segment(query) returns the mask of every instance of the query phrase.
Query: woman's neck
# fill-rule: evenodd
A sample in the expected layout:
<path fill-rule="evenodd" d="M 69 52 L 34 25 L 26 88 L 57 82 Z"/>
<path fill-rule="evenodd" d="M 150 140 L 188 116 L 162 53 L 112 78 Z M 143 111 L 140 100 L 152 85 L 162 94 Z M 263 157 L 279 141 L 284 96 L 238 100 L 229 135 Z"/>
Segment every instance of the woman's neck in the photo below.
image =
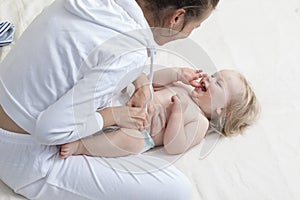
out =
<path fill-rule="evenodd" d="M 149 11 L 147 7 L 147 3 L 143 0 L 136 0 L 137 3 L 140 7 L 141 8 L 145 18 L 147 21 L 150 27 L 154 27 L 154 19 L 153 21 L 154 17 L 153 14 Z"/>

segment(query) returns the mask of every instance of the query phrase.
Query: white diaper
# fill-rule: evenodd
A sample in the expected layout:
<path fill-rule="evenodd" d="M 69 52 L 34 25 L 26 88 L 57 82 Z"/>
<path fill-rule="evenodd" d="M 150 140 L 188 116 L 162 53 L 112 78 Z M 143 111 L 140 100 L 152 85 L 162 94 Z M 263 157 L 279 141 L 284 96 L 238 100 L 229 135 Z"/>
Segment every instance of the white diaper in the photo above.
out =
<path fill-rule="evenodd" d="M 141 152 L 141 153 L 145 152 L 154 147 L 155 147 L 155 144 L 151 136 L 150 135 L 149 131 L 145 130 L 141 131 L 142 135 L 143 133 L 144 139 L 144 147 L 142 151 Z"/>
<path fill-rule="evenodd" d="M 147 151 L 156 146 L 155 145 L 155 144 L 151 136 L 150 137 L 150 132 L 146 130 L 142 130 L 144 131 L 141 131 L 142 136 L 143 134 L 144 140 L 144 147 L 140 153 L 146 152 Z M 110 126 L 105 128 L 104 127 L 103 132 L 99 132 L 98 134 L 100 134 L 104 132 L 104 133 L 108 133 L 120 129 L 120 127 L 116 126 Z"/>

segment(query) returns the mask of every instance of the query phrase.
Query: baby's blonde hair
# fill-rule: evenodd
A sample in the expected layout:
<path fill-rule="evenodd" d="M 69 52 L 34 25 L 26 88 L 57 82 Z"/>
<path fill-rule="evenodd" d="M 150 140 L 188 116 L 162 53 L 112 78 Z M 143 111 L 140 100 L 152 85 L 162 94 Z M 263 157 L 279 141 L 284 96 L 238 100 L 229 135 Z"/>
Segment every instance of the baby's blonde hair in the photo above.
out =
<path fill-rule="evenodd" d="M 260 112 L 260 106 L 256 96 L 245 77 L 242 74 L 238 73 L 242 84 L 243 84 L 243 90 L 237 95 L 233 96 L 231 100 L 219 117 L 210 120 L 210 124 L 209 128 L 208 133 L 216 132 L 224 136 L 228 137 L 243 133 L 244 130 L 249 126 L 257 119 Z"/>

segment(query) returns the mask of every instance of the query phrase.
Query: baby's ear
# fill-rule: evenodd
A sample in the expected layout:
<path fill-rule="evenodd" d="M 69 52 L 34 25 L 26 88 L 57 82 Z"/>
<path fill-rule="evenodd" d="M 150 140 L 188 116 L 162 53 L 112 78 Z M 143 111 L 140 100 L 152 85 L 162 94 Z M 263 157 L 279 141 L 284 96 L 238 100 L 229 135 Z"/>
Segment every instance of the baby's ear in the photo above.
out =
<path fill-rule="evenodd" d="M 216 111 L 217 115 L 219 115 L 220 116 L 224 109 L 225 108 L 217 108 Z"/>

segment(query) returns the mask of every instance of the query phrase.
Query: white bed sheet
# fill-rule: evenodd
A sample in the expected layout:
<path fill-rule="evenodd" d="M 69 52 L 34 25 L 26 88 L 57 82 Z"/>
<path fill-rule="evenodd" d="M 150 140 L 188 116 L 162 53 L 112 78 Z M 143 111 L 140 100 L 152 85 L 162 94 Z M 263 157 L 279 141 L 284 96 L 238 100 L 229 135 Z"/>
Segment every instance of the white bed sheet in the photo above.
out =
<path fill-rule="evenodd" d="M 220 4 L 214 15 L 203 24 L 201 29 L 192 34 L 191 38 L 206 51 L 218 68 L 234 68 L 245 74 L 252 84 L 262 105 L 262 113 L 258 122 L 252 127 L 246 131 L 245 135 L 229 139 L 221 139 L 211 154 L 203 160 L 199 160 L 199 153 L 203 144 L 196 147 L 185 154 L 178 157 L 165 155 L 162 149 L 148 152 L 151 154 L 163 157 L 169 160 L 187 175 L 193 184 L 193 200 L 241 200 L 266 199 L 279 200 L 284 199 L 295 200 L 300 199 L 300 139 L 298 127 L 300 110 L 300 81 L 299 77 L 300 73 L 300 0 L 267 0 L 263 1 L 257 0 L 248 1 L 244 0 L 221 0 Z M 41 10 L 54 0 L 0 0 L 0 21 L 10 20 L 16 27 L 16 41 L 24 30 Z M 9 199 L 15 200 L 24 198 L 15 194 L 5 185 L 0 180 L 0 200 Z M 0 62 L 13 45 L 0 49 Z M 213 141 L 210 137 L 206 141 Z"/>

